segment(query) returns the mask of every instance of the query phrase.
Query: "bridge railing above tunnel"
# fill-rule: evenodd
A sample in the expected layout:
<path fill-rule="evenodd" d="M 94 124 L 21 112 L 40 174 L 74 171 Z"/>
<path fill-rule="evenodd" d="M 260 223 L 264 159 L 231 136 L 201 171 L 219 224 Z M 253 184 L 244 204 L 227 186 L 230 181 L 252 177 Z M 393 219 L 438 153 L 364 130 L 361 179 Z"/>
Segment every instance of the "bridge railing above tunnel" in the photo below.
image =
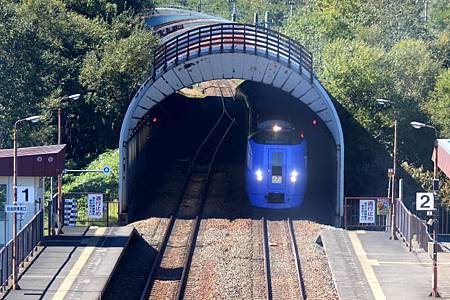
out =
<path fill-rule="evenodd" d="M 210 25 L 202 26 L 182 33 L 166 41 L 155 50 L 154 59 L 153 79 L 157 78 L 168 69 L 193 58 L 216 53 L 248 53 L 260 56 L 270 57 L 292 69 L 296 70 L 301 74 L 307 72 L 312 82 L 313 78 L 313 58 L 311 53 L 304 47 L 288 37 L 278 32 L 269 29 L 251 25 L 235 23 L 221 23 Z"/>

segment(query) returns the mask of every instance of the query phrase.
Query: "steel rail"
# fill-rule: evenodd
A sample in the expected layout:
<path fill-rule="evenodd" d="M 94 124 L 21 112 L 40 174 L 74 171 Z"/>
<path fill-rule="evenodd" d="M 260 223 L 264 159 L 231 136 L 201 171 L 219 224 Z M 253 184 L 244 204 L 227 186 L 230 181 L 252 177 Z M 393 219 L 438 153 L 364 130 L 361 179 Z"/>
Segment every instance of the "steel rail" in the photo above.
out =
<path fill-rule="evenodd" d="M 234 118 L 228 126 L 227 129 L 218 144 L 215 150 L 210 162 L 208 171 L 208 175 L 203 193 L 202 194 L 202 198 L 199 215 L 196 217 L 193 229 L 190 236 L 189 248 L 186 257 L 185 255 L 185 260 L 181 278 L 180 283 L 178 287 L 176 299 L 179 300 L 183 299 L 185 292 L 187 284 L 188 276 L 194 253 L 201 222 L 203 215 L 203 211 L 206 201 L 210 183 L 212 175 L 213 166 L 216 155 L 224 140 L 234 123 Z"/>
<path fill-rule="evenodd" d="M 152 289 L 158 269 L 161 263 L 174 226 L 177 219 L 178 212 L 181 206 L 188 185 L 194 169 L 195 164 L 201 149 L 217 127 L 225 114 L 226 108 L 222 97 L 222 112 L 218 120 L 205 139 L 198 148 L 194 159 L 191 159 L 188 171 L 183 183 L 183 186 L 176 206 L 171 215 L 169 223 L 166 229 L 156 257 L 153 263 L 144 288 L 140 298 L 141 300 L 148 299 Z M 185 257 L 182 275 L 180 281 L 177 291 L 177 299 L 182 299 L 186 286 L 188 274 L 200 225 L 201 217 L 206 199 L 212 172 L 213 163 L 217 152 L 232 126 L 235 122 L 235 119 L 232 119 L 225 132 L 215 149 L 211 158 L 208 168 L 207 179 L 200 196 L 201 202 L 200 201 L 199 215 L 196 216 L 192 230 L 191 230 L 187 253 Z"/>
<path fill-rule="evenodd" d="M 192 172 L 192 162 L 189 162 L 189 168 L 187 174 L 184 179 L 182 189 L 179 196 L 177 204 L 172 213 L 167 227 L 163 236 L 163 238 L 154 260 L 149 274 L 147 277 L 146 283 L 143 290 L 141 294 L 140 300 L 148 299 L 148 296 L 151 291 L 155 278 L 156 273 L 161 262 L 169 240 L 172 231 L 176 220 L 176 215 L 181 206 Z"/>
<path fill-rule="evenodd" d="M 265 218 L 263 216 L 262 221 L 262 225 L 263 243 L 263 247 L 264 269 L 265 273 L 266 293 L 266 299 L 271 300 L 273 296 L 272 293 L 271 273 L 270 264 L 269 242 L 268 231 L 267 222 Z"/>
<path fill-rule="evenodd" d="M 289 218 L 286 220 L 289 232 L 294 259 L 297 273 L 297 277 L 300 294 L 302 299 L 306 299 L 306 292 L 304 284 L 303 276 L 302 271 L 300 257 L 298 250 L 297 242 L 296 241 L 295 232 L 292 220 Z"/>

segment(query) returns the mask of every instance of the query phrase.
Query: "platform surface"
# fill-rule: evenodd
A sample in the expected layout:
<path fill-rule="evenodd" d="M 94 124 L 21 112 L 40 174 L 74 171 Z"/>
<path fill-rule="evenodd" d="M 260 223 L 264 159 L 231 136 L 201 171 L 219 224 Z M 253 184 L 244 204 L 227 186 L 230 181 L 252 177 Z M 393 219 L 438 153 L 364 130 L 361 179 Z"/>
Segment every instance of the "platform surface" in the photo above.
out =
<path fill-rule="evenodd" d="M 80 299 L 87 300 L 100 298 L 131 236 L 133 228 L 127 227 L 103 227 L 97 228 L 92 227 L 88 228 L 63 228 L 64 235 L 47 238 L 43 243 L 44 249 L 20 277 L 19 282 L 21 290 L 11 291 L 5 295 L 3 299 Z"/>
<path fill-rule="evenodd" d="M 410 300 L 421 299 L 430 299 L 432 266 L 432 262 L 428 254 L 424 252 L 417 253 L 411 252 L 398 240 L 390 240 L 387 232 L 332 230 L 327 229 L 321 232 L 322 239 L 336 286 L 341 299 L 345 300 L 376 299 L 406 299 Z M 438 253 L 438 290 L 443 299 L 450 299 L 450 253 Z"/>

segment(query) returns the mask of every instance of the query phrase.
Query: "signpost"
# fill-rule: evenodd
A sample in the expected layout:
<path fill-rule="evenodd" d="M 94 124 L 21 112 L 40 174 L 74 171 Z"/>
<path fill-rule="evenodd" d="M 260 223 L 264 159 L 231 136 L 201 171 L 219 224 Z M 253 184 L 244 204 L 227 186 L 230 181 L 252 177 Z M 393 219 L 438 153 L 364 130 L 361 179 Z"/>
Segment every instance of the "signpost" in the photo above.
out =
<path fill-rule="evenodd" d="M 105 165 L 104 167 L 103 165 L 102 172 L 104 175 L 110 175 L 111 171 L 112 171 L 111 167 L 110 167 L 107 165 Z"/>

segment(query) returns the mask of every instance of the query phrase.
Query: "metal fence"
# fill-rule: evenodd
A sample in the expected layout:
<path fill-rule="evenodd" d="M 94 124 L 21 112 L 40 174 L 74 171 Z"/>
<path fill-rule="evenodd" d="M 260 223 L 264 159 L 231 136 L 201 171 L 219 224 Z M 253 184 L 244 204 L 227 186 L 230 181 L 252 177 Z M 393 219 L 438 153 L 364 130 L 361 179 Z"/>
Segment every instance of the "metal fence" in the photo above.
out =
<path fill-rule="evenodd" d="M 304 47 L 288 37 L 276 31 L 254 25 L 234 23 L 222 23 L 218 24 L 208 25 L 198 27 L 180 34 L 168 40 L 159 46 L 155 51 L 154 60 L 153 79 L 156 79 L 160 74 L 159 69 L 165 70 L 170 66 L 175 66 L 182 62 L 192 58 L 215 53 L 228 53 L 232 52 L 249 53 L 273 58 L 279 62 L 302 73 L 304 69 L 308 71 L 311 82 L 313 79 L 313 58 L 311 53 Z"/>
<path fill-rule="evenodd" d="M 428 251 L 428 244 L 432 239 L 428 231 L 426 223 L 413 213 L 406 207 L 402 201 L 397 200 L 396 205 L 396 222 L 397 228 L 409 250 L 413 250 L 413 248 L 418 247 L 424 250 L 424 251 Z"/>
<path fill-rule="evenodd" d="M 437 216 L 438 222 L 437 229 L 437 233 L 444 236 L 446 235 L 450 236 L 450 207 L 447 205 L 440 202 L 436 204 L 437 214 L 439 215 Z M 427 212 L 425 211 L 415 211 L 415 214 L 423 220 L 427 220 Z M 415 207 L 415 203 L 413 203 L 413 207 Z"/>
<path fill-rule="evenodd" d="M 344 227 L 347 229 L 354 229 L 377 230 L 385 230 L 390 226 L 388 218 L 389 212 L 389 200 L 385 197 L 345 197 L 344 206 Z M 367 202 L 360 202 L 362 201 L 373 201 L 369 203 L 374 205 L 371 212 L 373 213 L 369 219 L 362 217 L 361 212 L 364 211 L 362 203 L 366 204 Z"/>
<path fill-rule="evenodd" d="M 37 246 L 43 237 L 43 219 L 44 213 L 42 209 L 18 232 L 16 240 L 18 251 L 18 255 L 17 262 L 22 265 L 29 260 L 29 258 L 33 256 Z M 13 244 L 11 239 L 0 251 L 0 268 L 1 288 L 2 292 L 6 290 L 12 275 L 12 268 Z"/>
<path fill-rule="evenodd" d="M 103 203 L 103 207 L 102 216 L 99 218 L 95 218 L 89 217 L 88 208 L 87 195 L 92 193 L 84 192 L 78 193 L 64 193 L 63 199 L 65 204 L 67 199 L 74 199 L 76 202 L 76 208 L 75 221 L 74 226 L 118 226 L 118 212 L 119 202 L 115 200 L 104 199 Z"/>

